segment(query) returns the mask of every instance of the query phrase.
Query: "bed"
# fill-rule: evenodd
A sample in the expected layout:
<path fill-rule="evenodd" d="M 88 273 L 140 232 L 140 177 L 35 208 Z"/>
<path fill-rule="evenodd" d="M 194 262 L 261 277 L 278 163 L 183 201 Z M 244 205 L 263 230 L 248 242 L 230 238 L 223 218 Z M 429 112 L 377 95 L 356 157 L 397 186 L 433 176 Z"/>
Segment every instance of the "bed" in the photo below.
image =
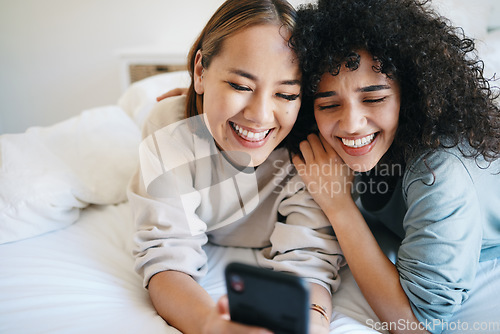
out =
<path fill-rule="evenodd" d="M 0 176 L 0 333 L 179 333 L 158 317 L 138 274 L 134 271 L 133 244 L 134 223 L 126 197 L 127 184 L 136 167 L 141 125 L 159 94 L 172 87 L 185 86 L 189 78 L 187 72 L 173 72 L 145 79 L 132 85 L 115 106 L 105 106 L 83 111 L 80 115 L 49 127 L 32 127 L 24 133 L 2 135 L 0 141 L 2 170 Z M 208 290 L 215 300 L 225 292 L 222 276 L 225 265 L 232 261 L 251 262 L 256 258 L 251 250 L 209 247 L 211 273 L 200 282 Z M 332 328 L 345 332 L 374 332 L 362 323 L 367 314 L 375 317 L 358 291 L 359 304 L 348 298 L 337 306 L 350 312 L 339 312 L 333 317 Z M 352 294 L 345 284 L 346 297 Z M 355 282 L 351 280 L 350 288 L 355 288 Z M 346 282 L 350 278 L 346 270 Z"/>
<path fill-rule="evenodd" d="M 186 86 L 188 82 L 188 73 L 182 71 L 158 75 L 136 82 L 127 89 L 116 104 L 83 111 L 80 115 L 48 127 L 33 127 L 22 133 L 0 135 L 0 333 L 180 333 L 163 321 L 156 312 L 138 274 L 134 270 L 134 260 L 132 255 L 134 226 L 126 196 L 127 184 L 137 165 L 137 150 L 140 140 L 140 129 L 157 96 L 171 88 Z M 341 269 L 342 285 L 333 297 L 334 309 L 330 333 L 375 333 L 378 320 L 362 296 L 348 268 Z M 226 292 L 221 275 L 225 265 L 234 260 L 251 261 L 253 256 L 250 250 L 214 248 L 206 250 L 211 254 L 211 273 L 201 283 L 215 299 Z M 480 53 L 485 62 L 485 72 L 491 77 L 500 71 L 500 31 L 488 31 L 486 26 L 480 38 Z M 388 237 L 378 240 L 389 257 L 394 260 L 397 240 Z M 472 15 L 469 8 L 463 8 L 469 23 Z"/>

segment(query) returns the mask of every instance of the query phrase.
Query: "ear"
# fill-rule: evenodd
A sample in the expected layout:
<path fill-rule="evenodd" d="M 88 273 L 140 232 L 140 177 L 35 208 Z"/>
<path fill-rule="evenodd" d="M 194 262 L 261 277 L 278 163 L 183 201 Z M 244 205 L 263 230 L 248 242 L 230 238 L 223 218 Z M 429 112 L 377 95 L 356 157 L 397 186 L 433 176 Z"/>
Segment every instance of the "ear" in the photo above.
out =
<path fill-rule="evenodd" d="M 194 88 L 195 92 L 200 95 L 204 93 L 203 76 L 202 56 L 201 50 L 198 50 L 195 57 L 194 72 L 193 71 Z"/>

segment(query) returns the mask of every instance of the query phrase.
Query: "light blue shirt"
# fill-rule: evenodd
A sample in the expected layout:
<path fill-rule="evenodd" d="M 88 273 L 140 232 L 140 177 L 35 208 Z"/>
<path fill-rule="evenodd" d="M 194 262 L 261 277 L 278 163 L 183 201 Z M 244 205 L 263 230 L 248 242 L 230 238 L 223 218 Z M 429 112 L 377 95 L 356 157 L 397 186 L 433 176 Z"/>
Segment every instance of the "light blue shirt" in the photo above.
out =
<path fill-rule="evenodd" d="M 396 265 L 400 275 L 400 282 L 409 299 L 415 314 L 423 324 L 432 324 L 436 318 L 446 322 L 468 297 L 468 293 L 472 286 L 478 262 L 500 257 L 500 159 L 489 165 L 484 160 L 465 159 L 458 149 L 454 148 L 439 151 L 418 159 L 407 168 L 394 193 L 388 203 L 378 211 L 369 213 L 402 238 L 397 257 Z"/>

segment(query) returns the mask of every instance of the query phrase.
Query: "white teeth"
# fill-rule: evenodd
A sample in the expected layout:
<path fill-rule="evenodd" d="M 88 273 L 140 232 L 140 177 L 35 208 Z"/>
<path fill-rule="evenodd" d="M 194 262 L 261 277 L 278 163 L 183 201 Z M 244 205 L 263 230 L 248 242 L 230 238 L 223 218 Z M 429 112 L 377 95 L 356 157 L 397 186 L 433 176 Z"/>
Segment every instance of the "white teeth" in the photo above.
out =
<path fill-rule="evenodd" d="M 344 145 L 349 147 L 356 148 L 362 147 L 371 143 L 375 137 L 375 134 L 372 134 L 365 137 L 354 140 L 342 138 L 341 139 Z"/>
<path fill-rule="evenodd" d="M 237 124 L 231 122 L 232 127 L 233 127 L 240 137 L 250 141 L 260 141 L 264 139 L 270 130 L 269 129 L 265 131 L 259 132 L 255 132 L 249 131 L 245 129 L 240 128 Z"/>

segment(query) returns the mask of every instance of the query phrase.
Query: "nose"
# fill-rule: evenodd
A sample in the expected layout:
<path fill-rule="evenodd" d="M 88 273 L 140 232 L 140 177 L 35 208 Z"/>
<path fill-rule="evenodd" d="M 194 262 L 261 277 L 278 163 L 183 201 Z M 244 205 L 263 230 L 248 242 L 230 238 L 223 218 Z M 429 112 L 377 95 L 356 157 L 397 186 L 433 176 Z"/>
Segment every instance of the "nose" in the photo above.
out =
<path fill-rule="evenodd" d="M 274 119 L 274 106 L 271 98 L 262 94 L 255 94 L 248 102 L 243 114 L 246 119 L 256 124 L 261 125 L 272 123 Z"/>
<path fill-rule="evenodd" d="M 366 116 L 362 110 L 353 106 L 345 106 L 340 115 L 339 126 L 340 130 L 348 134 L 355 134 L 366 126 L 367 122 Z"/>

